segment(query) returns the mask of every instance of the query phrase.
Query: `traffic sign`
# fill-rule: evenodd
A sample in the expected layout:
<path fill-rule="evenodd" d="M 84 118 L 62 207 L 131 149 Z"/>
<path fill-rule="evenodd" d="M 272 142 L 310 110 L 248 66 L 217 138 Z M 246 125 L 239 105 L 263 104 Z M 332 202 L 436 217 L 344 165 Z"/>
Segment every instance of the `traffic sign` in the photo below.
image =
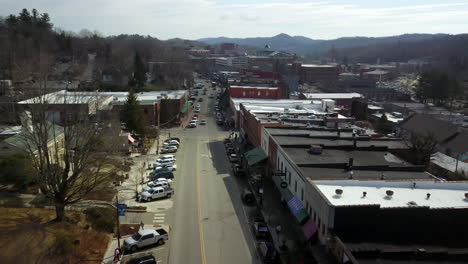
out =
<path fill-rule="evenodd" d="M 125 216 L 125 211 L 126 205 L 124 204 L 118 204 L 117 208 L 118 210 L 118 215 L 121 216 Z"/>

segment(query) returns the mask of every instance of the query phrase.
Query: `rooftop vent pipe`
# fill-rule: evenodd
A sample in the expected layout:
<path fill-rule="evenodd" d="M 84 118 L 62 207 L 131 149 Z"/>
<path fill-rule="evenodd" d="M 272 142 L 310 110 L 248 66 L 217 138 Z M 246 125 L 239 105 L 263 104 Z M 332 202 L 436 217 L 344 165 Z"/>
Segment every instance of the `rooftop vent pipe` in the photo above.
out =
<path fill-rule="evenodd" d="M 427 195 L 426 199 L 428 200 L 430 198 L 431 194 L 429 193 L 427 193 Z"/>
<path fill-rule="evenodd" d="M 388 197 L 392 197 L 394 193 L 392 190 L 388 190 L 387 189 L 386 194 Z"/>
<path fill-rule="evenodd" d="M 335 192 L 336 195 L 342 195 L 343 191 L 342 189 L 336 189 Z"/>
<path fill-rule="evenodd" d="M 468 199 L 468 193 L 466 193 L 464 194 L 466 199 Z"/>
<path fill-rule="evenodd" d="M 365 198 L 367 194 L 367 192 L 363 192 L 363 194 L 362 198 Z"/>

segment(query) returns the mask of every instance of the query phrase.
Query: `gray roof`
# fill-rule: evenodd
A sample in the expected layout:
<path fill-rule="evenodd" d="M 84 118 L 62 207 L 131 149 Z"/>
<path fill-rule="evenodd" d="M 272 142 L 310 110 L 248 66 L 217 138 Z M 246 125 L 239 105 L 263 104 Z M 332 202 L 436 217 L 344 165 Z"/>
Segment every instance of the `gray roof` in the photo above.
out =
<path fill-rule="evenodd" d="M 289 145 L 311 145 L 338 146 L 349 146 L 353 145 L 352 134 L 342 132 L 340 136 L 335 139 L 320 138 L 316 137 L 317 138 L 302 136 L 273 136 L 274 140 L 280 145 L 286 146 Z M 357 140 L 355 144 L 359 147 L 369 147 L 373 146 L 378 147 L 388 147 L 388 149 L 401 149 L 406 148 L 405 144 L 400 140 L 377 140 Z M 336 132 L 330 135 L 331 136 L 336 136 Z M 324 137 L 328 133 L 323 132 Z"/>
<path fill-rule="evenodd" d="M 438 142 L 442 142 L 448 139 L 456 134 L 458 130 L 456 126 L 451 123 L 433 118 L 429 115 L 418 114 L 414 114 L 400 123 L 399 127 L 414 134 L 422 136 L 426 136 L 431 133 L 434 135 Z"/>

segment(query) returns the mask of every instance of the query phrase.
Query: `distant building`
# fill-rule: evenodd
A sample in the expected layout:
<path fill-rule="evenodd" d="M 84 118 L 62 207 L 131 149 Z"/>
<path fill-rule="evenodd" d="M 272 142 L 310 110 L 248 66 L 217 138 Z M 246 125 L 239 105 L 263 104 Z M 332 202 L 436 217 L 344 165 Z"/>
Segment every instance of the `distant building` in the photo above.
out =
<path fill-rule="evenodd" d="M 247 66 L 248 65 L 248 61 L 247 57 L 246 57 L 240 56 L 242 57 L 217 57 L 216 60 L 216 64 L 221 66 L 237 68 L 243 68 Z"/>
<path fill-rule="evenodd" d="M 362 97 L 360 94 L 356 93 L 300 93 L 299 95 L 299 99 L 303 99 L 304 100 L 306 99 L 315 100 L 330 99 L 335 101 L 337 105 L 344 106 L 350 109 L 353 101 Z"/>

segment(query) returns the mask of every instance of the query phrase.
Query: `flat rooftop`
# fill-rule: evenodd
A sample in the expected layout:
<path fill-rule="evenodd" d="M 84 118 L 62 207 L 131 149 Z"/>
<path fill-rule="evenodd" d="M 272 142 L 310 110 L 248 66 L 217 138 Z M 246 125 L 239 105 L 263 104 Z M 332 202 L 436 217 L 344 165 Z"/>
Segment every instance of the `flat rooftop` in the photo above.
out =
<path fill-rule="evenodd" d="M 431 180 L 435 179 L 432 175 L 426 172 L 418 171 L 403 171 L 363 170 L 359 170 L 353 169 L 353 179 L 358 180 L 382 180 L 382 172 L 384 176 L 384 180 L 393 181 Z M 321 168 L 303 167 L 299 167 L 305 177 L 311 182 L 315 183 L 315 181 L 322 180 L 338 181 L 339 180 L 348 180 L 350 175 L 349 171 L 343 169 L 333 168 Z"/>
<path fill-rule="evenodd" d="M 276 86 L 272 87 L 264 86 L 259 86 L 243 85 L 230 85 L 230 88 L 248 89 L 265 89 L 272 90 L 276 90 L 279 88 Z"/>
<path fill-rule="evenodd" d="M 384 181 L 371 181 L 345 180 L 343 181 L 313 181 L 317 187 L 332 205 L 337 206 L 380 205 L 381 208 L 414 207 L 445 208 L 468 208 L 468 199 L 464 196 L 468 191 L 468 182 L 451 182 L 429 181 L 400 182 Z M 344 192 L 340 195 L 335 194 L 335 189 L 340 189 Z M 393 191 L 393 195 L 391 197 L 386 194 L 387 189 Z M 363 196 L 363 192 L 366 192 L 366 197 Z M 429 199 L 426 194 L 430 194 Z"/>
<path fill-rule="evenodd" d="M 333 65 L 321 64 L 302 64 L 301 67 L 310 68 L 333 68 L 337 67 L 337 65 Z"/>
<path fill-rule="evenodd" d="M 316 107 L 312 105 L 320 105 L 322 101 L 318 100 L 305 100 L 283 99 L 263 99 L 241 98 L 231 98 L 230 100 L 235 107 L 238 112 L 240 108 L 240 104 L 244 104 L 244 106 L 250 105 L 254 105 L 266 107 L 272 107 L 287 108 L 291 110 L 295 109 L 295 107 L 299 105 L 302 107 L 307 107 L 308 104 L 311 107 Z"/>
<path fill-rule="evenodd" d="M 308 99 L 347 99 L 358 98 L 362 97 L 361 94 L 357 93 L 303 93 L 304 96 Z"/>
<path fill-rule="evenodd" d="M 309 148 L 304 148 L 281 146 L 291 160 L 297 164 L 312 164 L 316 165 L 327 164 L 339 164 L 348 163 L 350 158 L 354 158 L 354 167 L 359 166 L 381 166 L 404 167 L 412 166 L 412 165 L 400 159 L 387 151 L 374 151 L 352 150 L 352 151 L 336 149 L 322 149 L 322 154 L 311 154 L 308 152 Z"/>
<path fill-rule="evenodd" d="M 290 136 L 282 135 L 277 136 L 273 135 L 274 140 L 280 145 L 284 146 L 291 145 L 310 145 L 339 146 L 349 146 L 353 145 L 352 132 L 341 132 L 339 138 L 336 132 L 326 131 L 312 131 L 312 133 L 305 135 L 298 135 L 294 136 L 294 134 Z M 388 149 L 402 149 L 406 147 L 403 141 L 399 140 L 378 140 L 375 139 L 371 140 L 357 140 L 356 143 L 357 147 L 369 147 L 373 146 L 378 147 L 388 147 Z M 336 137 L 335 139 L 323 138 L 318 137 Z"/>

